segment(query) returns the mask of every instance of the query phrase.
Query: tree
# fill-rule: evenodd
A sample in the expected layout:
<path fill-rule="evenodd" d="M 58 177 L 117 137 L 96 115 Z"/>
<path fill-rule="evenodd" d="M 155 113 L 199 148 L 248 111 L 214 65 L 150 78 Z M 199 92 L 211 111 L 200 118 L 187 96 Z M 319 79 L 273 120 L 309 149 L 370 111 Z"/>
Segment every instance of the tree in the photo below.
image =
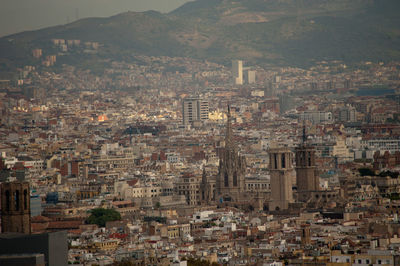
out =
<path fill-rule="evenodd" d="M 220 264 L 214 262 L 212 263 L 209 262 L 209 261 L 197 258 L 191 258 L 187 259 L 187 265 L 190 266 L 215 266 Z M 184 261 L 183 257 L 182 260 L 183 261 Z"/>
<path fill-rule="evenodd" d="M 389 176 L 394 179 L 397 179 L 399 176 L 399 172 L 385 171 L 384 171 L 380 173 L 379 176 L 384 177 Z"/>
<path fill-rule="evenodd" d="M 92 224 L 96 224 L 100 227 L 105 227 L 106 222 L 111 221 L 121 220 L 121 216 L 120 213 L 113 209 L 95 208 L 97 209 L 90 210 L 91 214 L 86 221 L 87 223 Z"/>
<path fill-rule="evenodd" d="M 358 169 L 358 170 L 361 176 L 375 176 L 375 172 L 371 169 L 367 168 L 362 168 Z"/>

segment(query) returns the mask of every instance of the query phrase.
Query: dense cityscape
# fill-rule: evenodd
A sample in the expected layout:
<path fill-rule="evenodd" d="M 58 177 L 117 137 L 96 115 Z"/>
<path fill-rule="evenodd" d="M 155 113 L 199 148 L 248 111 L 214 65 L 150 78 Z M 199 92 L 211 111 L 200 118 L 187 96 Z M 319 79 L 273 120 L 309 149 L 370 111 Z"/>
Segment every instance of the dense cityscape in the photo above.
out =
<path fill-rule="evenodd" d="M 16 69 L 11 77 L 0 80 L 0 265 L 261 265 L 272 266 L 295 265 L 339 266 L 400 265 L 400 62 L 366 61 L 351 65 L 339 60 L 318 61 L 309 67 L 290 67 L 259 64 L 245 58 L 231 58 L 227 65 L 210 60 L 185 57 L 133 55 L 130 61 L 113 59 L 86 69 L 67 62 L 68 55 L 98 54 L 103 43 L 60 37 L 30 51 L 31 63 Z"/>

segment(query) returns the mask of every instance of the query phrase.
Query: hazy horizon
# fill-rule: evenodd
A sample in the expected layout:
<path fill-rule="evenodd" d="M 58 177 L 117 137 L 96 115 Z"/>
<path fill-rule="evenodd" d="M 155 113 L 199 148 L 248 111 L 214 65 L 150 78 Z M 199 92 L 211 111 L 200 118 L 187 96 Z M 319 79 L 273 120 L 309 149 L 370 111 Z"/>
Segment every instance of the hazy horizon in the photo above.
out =
<path fill-rule="evenodd" d="M 173 10 L 190 0 L 150 0 L 146 1 L 130 0 L 36 0 L 2 0 L 0 12 L 0 37 L 5 36 L 24 31 L 36 30 L 47 27 L 65 24 L 84 18 L 91 17 L 106 17 L 128 11 L 136 11 L 138 12 L 150 10 L 154 10 L 165 13 Z"/>

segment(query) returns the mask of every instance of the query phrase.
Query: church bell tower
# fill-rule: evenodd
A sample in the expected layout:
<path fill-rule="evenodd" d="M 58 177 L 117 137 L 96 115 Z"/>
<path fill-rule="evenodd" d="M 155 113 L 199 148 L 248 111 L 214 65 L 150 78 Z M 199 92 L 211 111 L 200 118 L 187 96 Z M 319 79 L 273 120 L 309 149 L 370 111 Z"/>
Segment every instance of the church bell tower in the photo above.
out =
<path fill-rule="evenodd" d="M 10 232 L 14 232 L 18 233 L 31 234 L 30 199 L 30 191 L 28 182 L 9 182 L 1 184 L 1 233 Z"/>

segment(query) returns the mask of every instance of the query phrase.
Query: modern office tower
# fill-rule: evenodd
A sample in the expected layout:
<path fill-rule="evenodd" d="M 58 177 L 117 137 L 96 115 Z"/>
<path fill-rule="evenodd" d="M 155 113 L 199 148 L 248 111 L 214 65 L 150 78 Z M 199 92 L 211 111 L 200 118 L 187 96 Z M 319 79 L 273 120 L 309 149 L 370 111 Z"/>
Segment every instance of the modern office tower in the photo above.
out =
<path fill-rule="evenodd" d="M 231 118 L 230 109 L 228 105 L 227 123 L 225 141 L 225 148 L 220 156 L 219 171 L 216 180 L 216 194 L 215 199 L 221 203 L 224 202 L 237 202 L 242 201 L 246 190 L 245 185 L 245 178 L 246 164 L 245 157 L 240 155 L 237 149 L 237 147 L 233 140 L 233 135 L 231 123 Z"/>
<path fill-rule="evenodd" d="M 305 202 L 312 196 L 312 192 L 319 191 L 319 178 L 316 173 L 315 158 L 315 151 L 314 147 L 307 145 L 306 142 L 305 127 L 303 130 L 303 139 L 302 143 L 296 149 L 296 179 L 298 196 L 298 200 Z"/>
<path fill-rule="evenodd" d="M 208 120 L 209 108 L 209 102 L 200 98 L 185 98 L 182 103 L 182 107 L 183 123 L 184 125 L 188 125 L 191 124 L 196 121 L 203 121 Z"/>
<path fill-rule="evenodd" d="M 292 157 L 292 153 L 289 149 L 285 148 L 273 148 L 269 150 L 270 164 L 270 172 L 271 180 L 270 178 L 271 188 L 271 199 L 269 205 L 269 211 L 278 211 L 285 210 L 289 208 L 289 203 L 293 203 L 292 181 L 291 177 L 291 173 L 293 170 Z"/>
<path fill-rule="evenodd" d="M 356 120 L 356 111 L 354 107 L 352 106 L 347 106 L 339 110 L 339 121 L 344 122 L 355 122 Z"/>
<path fill-rule="evenodd" d="M 249 70 L 245 71 L 245 79 L 247 84 L 255 84 L 256 82 L 256 71 L 252 70 Z"/>
<path fill-rule="evenodd" d="M 28 182 L 8 182 L 1 184 L 1 229 L 2 233 L 9 232 L 22 233 L 26 234 L 30 234 L 31 230 L 30 213 L 30 191 Z"/>
<path fill-rule="evenodd" d="M 232 63 L 232 70 L 233 80 L 235 85 L 243 85 L 243 62 L 240 60 L 233 60 Z"/>

